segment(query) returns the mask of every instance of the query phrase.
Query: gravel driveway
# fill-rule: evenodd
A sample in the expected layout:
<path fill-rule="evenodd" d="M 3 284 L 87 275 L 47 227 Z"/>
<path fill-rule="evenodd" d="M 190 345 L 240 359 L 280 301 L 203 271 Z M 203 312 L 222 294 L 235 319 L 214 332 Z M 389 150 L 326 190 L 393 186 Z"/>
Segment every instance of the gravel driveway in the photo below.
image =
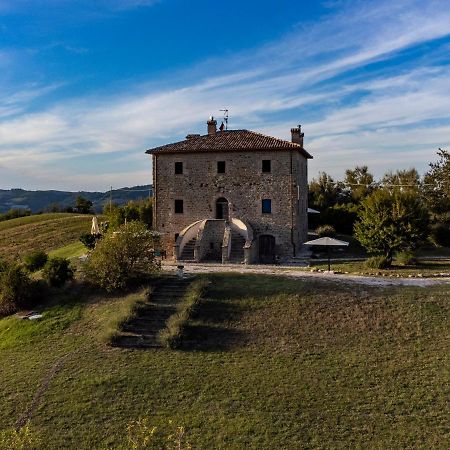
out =
<path fill-rule="evenodd" d="M 246 274 L 264 274 L 282 276 L 301 279 L 319 279 L 336 282 L 376 286 L 384 286 L 397 285 L 427 287 L 442 284 L 450 284 L 450 278 L 400 278 L 359 276 L 353 275 L 328 273 L 326 272 L 312 272 L 294 267 L 288 266 L 252 265 L 224 264 L 219 264 L 185 263 L 184 268 L 185 274 L 216 273 L 230 272 Z M 168 271 L 176 271 L 178 267 L 174 263 L 163 263 L 163 270 Z"/>

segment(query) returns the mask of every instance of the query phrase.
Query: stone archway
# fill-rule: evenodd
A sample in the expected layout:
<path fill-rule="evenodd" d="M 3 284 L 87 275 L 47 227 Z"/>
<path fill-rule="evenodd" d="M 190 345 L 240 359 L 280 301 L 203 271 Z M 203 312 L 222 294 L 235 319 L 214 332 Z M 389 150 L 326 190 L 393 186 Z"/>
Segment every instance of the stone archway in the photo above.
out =
<path fill-rule="evenodd" d="M 227 220 L 228 222 L 229 218 L 229 203 L 227 199 L 222 197 L 216 200 L 216 219 Z"/>

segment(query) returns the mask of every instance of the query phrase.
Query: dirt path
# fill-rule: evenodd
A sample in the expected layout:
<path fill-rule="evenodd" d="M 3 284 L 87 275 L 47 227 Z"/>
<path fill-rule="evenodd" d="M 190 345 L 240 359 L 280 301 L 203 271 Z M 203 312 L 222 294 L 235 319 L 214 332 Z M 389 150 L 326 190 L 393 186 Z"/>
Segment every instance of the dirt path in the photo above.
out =
<path fill-rule="evenodd" d="M 341 283 L 346 283 L 376 286 L 389 286 L 393 285 L 416 286 L 423 287 L 444 284 L 450 284 L 450 278 L 402 278 L 374 277 L 318 272 L 313 272 L 305 271 L 288 266 L 281 266 L 255 265 L 247 266 L 232 264 L 196 264 L 188 263 L 184 265 L 184 270 L 186 274 L 212 273 L 231 272 L 246 274 L 264 274 L 282 276 L 301 279 L 313 279 L 331 281 Z M 176 265 L 170 264 L 163 264 L 163 270 L 170 271 L 176 271 Z"/>

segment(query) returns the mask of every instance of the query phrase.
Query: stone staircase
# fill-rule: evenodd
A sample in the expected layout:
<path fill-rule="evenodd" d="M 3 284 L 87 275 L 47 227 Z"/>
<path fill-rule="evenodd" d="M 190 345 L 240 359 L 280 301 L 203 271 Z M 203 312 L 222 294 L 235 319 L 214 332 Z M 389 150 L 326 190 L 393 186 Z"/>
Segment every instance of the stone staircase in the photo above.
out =
<path fill-rule="evenodd" d="M 245 240 L 239 233 L 233 232 L 232 231 L 231 242 L 230 263 L 242 263 L 244 260 L 244 250 Z"/>
<path fill-rule="evenodd" d="M 198 239 L 194 238 L 187 242 L 183 249 L 183 251 L 179 259 L 179 260 L 184 261 L 189 261 L 194 262 L 194 250 L 197 240 Z"/>
<path fill-rule="evenodd" d="M 126 348 L 161 348 L 158 338 L 159 332 L 163 330 L 169 317 L 176 312 L 178 304 L 185 294 L 186 290 L 192 279 L 183 279 L 173 276 L 169 276 L 160 281 L 151 294 L 146 305 L 140 309 L 136 315 L 122 326 L 123 333 L 115 339 L 114 346 Z"/>

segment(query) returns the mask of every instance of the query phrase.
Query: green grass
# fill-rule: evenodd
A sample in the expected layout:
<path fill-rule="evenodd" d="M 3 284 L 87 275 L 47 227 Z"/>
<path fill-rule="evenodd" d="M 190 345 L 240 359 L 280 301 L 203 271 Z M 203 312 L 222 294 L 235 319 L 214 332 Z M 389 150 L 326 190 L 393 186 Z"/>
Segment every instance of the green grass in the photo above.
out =
<path fill-rule="evenodd" d="M 79 241 L 78 242 L 74 242 L 63 247 L 50 251 L 49 254 L 50 257 L 59 257 L 63 258 L 72 259 L 80 257 L 88 252 L 85 246 Z"/>
<path fill-rule="evenodd" d="M 168 318 L 166 328 L 161 331 L 158 337 L 161 344 L 168 348 L 177 349 L 181 348 L 185 343 L 186 331 L 193 318 L 198 312 L 200 302 L 209 283 L 208 279 L 202 278 L 201 279 L 194 281 L 189 287 L 184 297 L 178 307 L 176 312 Z"/>
<path fill-rule="evenodd" d="M 92 217 L 89 215 L 82 215 L 57 213 L 55 214 L 44 214 L 9 220 L 4 222 L 0 222 L 0 257 L 7 259 L 19 259 L 34 250 L 42 250 L 49 252 L 74 243 L 78 241 L 80 235 L 90 231 Z M 70 251 L 75 250 L 73 247 Z"/>
<path fill-rule="evenodd" d="M 395 259 L 390 269 L 373 269 L 365 267 L 365 261 L 335 262 L 331 262 L 331 271 L 353 274 L 362 274 L 367 275 L 404 277 L 415 276 L 432 277 L 439 273 L 450 274 L 450 259 L 434 260 L 427 260 L 423 257 L 415 266 L 404 266 L 396 264 Z M 328 270 L 328 263 L 326 262 L 316 263 L 312 262 L 312 266 L 309 270 L 316 268 L 323 270 Z"/>
<path fill-rule="evenodd" d="M 31 420 L 31 428 L 42 440 L 44 448 L 76 448 L 80 449 L 125 448 L 126 424 L 141 417 L 149 417 L 152 424 L 165 428 L 170 418 L 175 424 L 184 425 L 193 448 L 208 449 L 381 448 L 448 448 L 450 444 L 448 403 L 450 381 L 448 344 L 450 336 L 449 287 L 417 288 L 376 288 L 294 280 L 260 275 L 208 274 L 211 284 L 189 329 L 190 346 L 182 351 L 167 350 L 134 351 L 111 348 L 103 343 L 102 336 L 123 303 L 136 293 L 124 297 L 84 296 L 71 290 L 71 298 L 65 306 L 46 307 L 47 316 L 40 322 L 23 322 L 12 318 L 0 320 L 1 340 L 9 343 L 0 350 L 0 429 L 10 427 L 29 408 L 36 391 L 58 361 L 61 366 L 43 394 Z"/>

